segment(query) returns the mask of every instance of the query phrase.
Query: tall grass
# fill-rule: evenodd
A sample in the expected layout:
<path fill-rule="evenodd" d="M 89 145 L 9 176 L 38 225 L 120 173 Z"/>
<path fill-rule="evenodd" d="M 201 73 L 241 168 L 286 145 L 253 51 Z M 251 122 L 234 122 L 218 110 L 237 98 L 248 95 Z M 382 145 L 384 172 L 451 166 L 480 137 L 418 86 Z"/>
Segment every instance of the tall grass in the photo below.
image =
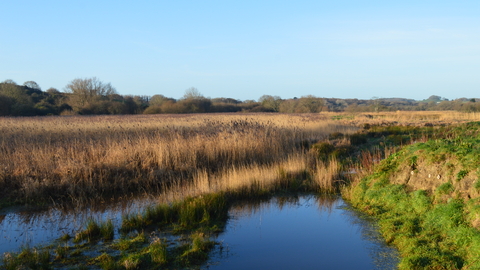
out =
<path fill-rule="evenodd" d="M 300 153 L 311 143 L 323 138 L 332 132 L 352 132 L 356 128 L 331 121 L 320 115 L 268 115 L 264 114 L 240 115 L 223 115 L 147 116 L 122 116 L 19 118 L 0 118 L 0 194 L 6 200 L 22 202 L 66 200 L 80 202 L 94 198 L 101 198 L 106 196 L 159 191 L 165 187 L 178 182 L 187 182 L 204 173 L 213 174 L 224 174 L 228 168 L 244 168 L 275 164 L 293 154 Z"/>
<path fill-rule="evenodd" d="M 252 170 L 268 179 L 277 177 L 278 168 L 288 160 L 298 160 L 293 156 L 304 155 L 311 144 L 323 139 L 332 133 L 352 133 L 364 124 L 411 123 L 419 125 L 477 119 L 478 115 L 453 112 L 390 112 L 352 115 L 344 113 L 327 112 L 320 114 L 208 114 L 182 115 L 158 115 L 67 117 L 0 118 L 0 202 L 35 202 L 70 201 L 80 203 L 116 195 L 157 192 L 171 186 L 190 182 L 197 178 L 216 179 L 227 176 L 230 185 L 244 185 L 238 179 L 243 171 Z M 210 180 L 208 188 L 213 188 Z M 274 177 L 265 175 L 274 173 Z"/>
<path fill-rule="evenodd" d="M 335 158 L 327 162 L 318 161 L 318 163 L 316 167 L 316 171 L 314 175 L 314 186 L 320 191 L 331 193 L 335 192 L 337 187 L 343 185 L 348 184 L 343 180 L 342 180 L 340 175 L 341 173 L 341 167 L 340 163 Z"/>
<path fill-rule="evenodd" d="M 110 220 L 103 222 L 98 222 L 90 218 L 86 223 L 86 228 L 82 231 L 77 234 L 74 239 L 74 242 L 79 242 L 85 240 L 89 242 L 99 240 L 101 239 L 106 240 L 113 240 L 114 236 L 114 226 L 112 221 Z"/>

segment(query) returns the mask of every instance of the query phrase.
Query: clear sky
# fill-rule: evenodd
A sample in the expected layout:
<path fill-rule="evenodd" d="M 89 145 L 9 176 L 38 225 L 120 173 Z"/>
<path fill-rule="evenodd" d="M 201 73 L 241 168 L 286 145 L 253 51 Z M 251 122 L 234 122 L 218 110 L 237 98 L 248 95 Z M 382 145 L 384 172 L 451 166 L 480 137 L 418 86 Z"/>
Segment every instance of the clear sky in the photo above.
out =
<path fill-rule="evenodd" d="M 162 94 L 169 97 L 180 98 L 187 88 L 195 87 L 206 97 L 228 97 L 243 100 L 256 99 L 265 94 L 289 98 L 311 94 L 320 97 L 352 98 L 369 99 L 373 97 L 400 97 L 421 100 L 435 94 L 450 99 L 465 97 L 480 97 L 480 1 L 405 0 L 401 1 L 323 1 L 248 1 L 181 1 L 64 0 L 54 1 L 21 0 L 9 1 L 0 1 L 0 81 L 11 79 L 20 84 L 30 80 L 36 81 L 45 90 L 52 87 L 62 90 L 73 79 L 97 76 L 102 82 L 110 82 L 120 94 L 145 95 Z"/>

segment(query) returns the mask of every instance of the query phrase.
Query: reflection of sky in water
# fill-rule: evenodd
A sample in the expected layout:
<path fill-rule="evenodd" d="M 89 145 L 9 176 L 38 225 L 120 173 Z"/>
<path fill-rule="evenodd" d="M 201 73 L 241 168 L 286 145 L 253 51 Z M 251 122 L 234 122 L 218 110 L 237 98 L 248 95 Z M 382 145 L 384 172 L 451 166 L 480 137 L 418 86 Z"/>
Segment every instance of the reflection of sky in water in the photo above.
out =
<path fill-rule="evenodd" d="M 223 242 L 223 251 L 217 250 L 209 266 L 204 267 L 210 269 L 395 269 L 398 262 L 395 251 L 379 242 L 378 234 L 369 222 L 361 218 L 353 211 L 349 209 L 341 199 L 319 200 L 313 196 L 305 196 L 295 202 L 285 203 L 280 207 L 276 202 L 264 203 L 255 207 L 247 206 L 244 210 L 238 209 L 231 211 L 233 218 L 227 226 L 226 232 L 220 235 L 217 240 Z"/>
<path fill-rule="evenodd" d="M 121 218 L 123 214 L 141 209 L 152 202 L 148 200 L 130 200 L 132 201 L 107 205 L 97 205 L 95 210 L 89 209 L 71 211 L 52 208 L 47 210 L 39 211 L 22 211 L 17 209 L 3 210 L 0 214 L 0 255 L 6 252 L 17 251 L 24 245 L 34 246 L 41 245 L 45 245 L 67 233 L 73 236 L 85 225 L 87 219 L 92 218 L 99 220 L 103 220 L 112 219 L 117 227 L 121 224 Z"/>
<path fill-rule="evenodd" d="M 208 269 L 375 269 L 394 269 L 397 263 L 395 251 L 381 244 L 378 234 L 370 222 L 351 209 L 340 198 L 307 196 L 301 197 L 278 197 L 269 202 L 243 203 L 229 211 L 232 218 L 229 222 L 225 233 L 220 234 L 217 240 L 223 242 L 223 250 L 217 249 L 210 263 Z M 39 244 L 48 244 L 66 233 L 73 235 L 83 227 L 88 217 L 100 220 L 112 219 L 118 228 L 123 214 L 138 211 L 153 203 L 152 200 L 139 199 L 108 205 L 97 205 L 96 210 L 69 211 L 58 209 L 50 209 L 46 211 L 0 211 L 0 254 L 10 251 L 18 251 L 22 245 L 35 246 Z"/>

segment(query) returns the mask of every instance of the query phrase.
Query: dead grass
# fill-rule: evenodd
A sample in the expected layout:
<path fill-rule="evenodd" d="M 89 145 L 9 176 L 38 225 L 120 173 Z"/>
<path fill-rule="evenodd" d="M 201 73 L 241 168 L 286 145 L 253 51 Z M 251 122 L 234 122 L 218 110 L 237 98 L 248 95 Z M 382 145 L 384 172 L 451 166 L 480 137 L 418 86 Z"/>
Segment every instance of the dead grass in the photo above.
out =
<path fill-rule="evenodd" d="M 307 151 L 311 144 L 323 139 L 333 132 L 351 133 L 366 123 L 373 124 L 386 124 L 397 123 L 413 125 L 438 124 L 477 120 L 480 115 L 454 112 L 396 112 L 361 114 L 334 113 L 329 112 L 318 114 L 203 114 L 181 115 L 86 116 L 6 118 L 0 118 L 0 197 L 9 202 L 69 201 L 82 203 L 101 198 L 142 193 L 154 193 L 170 188 L 177 188 L 185 193 L 193 193 L 242 188 L 253 183 L 260 185 L 281 185 L 282 181 L 308 171 L 312 173 L 320 188 L 324 189 L 337 180 L 338 164 L 327 165 L 310 161 Z"/>
<path fill-rule="evenodd" d="M 3 198 L 25 202 L 43 200 L 70 200 L 78 202 L 83 200 L 121 194 L 158 191 L 169 185 L 186 182 L 204 173 L 224 175 L 231 167 L 233 171 L 265 166 L 273 166 L 293 154 L 302 152 L 309 143 L 322 139 L 332 132 L 353 132 L 355 128 L 331 121 L 320 115 L 239 114 L 207 114 L 209 115 L 124 116 L 64 117 L 0 118 L 0 185 Z"/>
<path fill-rule="evenodd" d="M 360 126 L 366 123 L 373 125 L 389 125 L 393 124 L 404 125 L 416 125 L 420 126 L 427 125 L 446 125 L 454 123 L 458 123 L 476 121 L 480 121 L 480 113 L 472 113 L 453 111 L 396 111 L 394 112 L 381 112 L 353 113 L 341 112 L 337 113 L 333 112 L 327 112 L 323 113 L 326 117 L 330 117 L 332 119 L 339 119 L 345 123 L 357 126 Z"/>

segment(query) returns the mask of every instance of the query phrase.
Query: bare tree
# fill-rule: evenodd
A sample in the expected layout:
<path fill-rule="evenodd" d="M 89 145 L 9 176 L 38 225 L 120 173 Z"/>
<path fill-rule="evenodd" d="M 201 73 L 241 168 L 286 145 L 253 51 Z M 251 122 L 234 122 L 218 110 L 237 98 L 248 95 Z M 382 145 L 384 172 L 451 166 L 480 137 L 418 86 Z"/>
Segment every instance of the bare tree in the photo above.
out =
<path fill-rule="evenodd" d="M 281 97 L 278 96 L 264 95 L 259 98 L 259 102 L 263 105 L 262 106 L 268 109 L 272 109 L 273 111 L 278 112 L 280 108 L 280 103 L 281 105 L 282 101 Z"/>
<path fill-rule="evenodd" d="M 318 98 L 312 95 L 308 95 L 306 96 L 302 96 L 300 100 L 301 104 L 302 107 L 305 108 L 306 112 L 314 113 L 321 112 L 321 110 L 324 104 L 324 100 L 320 98 Z"/>
<path fill-rule="evenodd" d="M 24 83 L 24 87 L 25 86 L 32 89 L 41 90 L 40 86 L 34 81 L 27 81 Z"/>
<path fill-rule="evenodd" d="M 204 99 L 205 97 L 200 93 L 198 89 L 194 87 L 189 87 L 185 92 L 184 97 L 183 95 L 182 99 Z"/>
<path fill-rule="evenodd" d="M 149 101 L 149 105 L 152 106 L 160 106 L 164 103 L 170 100 L 170 99 L 161 94 L 157 94 L 157 95 L 152 96 Z"/>
<path fill-rule="evenodd" d="M 47 93 L 51 95 L 59 95 L 60 93 L 61 92 L 57 89 L 53 87 L 52 87 L 48 89 L 47 88 L 46 93 Z"/>
<path fill-rule="evenodd" d="M 95 77 L 90 78 L 78 78 L 71 81 L 65 88 L 65 92 L 70 94 L 70 101 L 74 107 L 80 108 L 106 97 L 117 93 L 114 87 L 109 83 L 104 83 Z"/>
<path fill-rule="evenodd" d="M 10 79 L 8 79 L 4 81 L 3 80 L 2 84 L 10 84 L 17 85 L 16 82 Z"/>

